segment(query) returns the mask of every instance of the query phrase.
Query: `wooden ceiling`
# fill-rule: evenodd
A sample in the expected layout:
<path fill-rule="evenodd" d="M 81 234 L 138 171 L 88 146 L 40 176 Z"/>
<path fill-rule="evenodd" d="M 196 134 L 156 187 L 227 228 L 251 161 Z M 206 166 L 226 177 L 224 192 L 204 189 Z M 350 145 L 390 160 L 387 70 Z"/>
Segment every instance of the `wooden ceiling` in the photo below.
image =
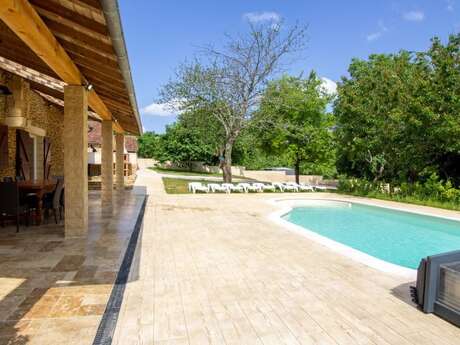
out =
<path fill-rule="evenodd" d="M 92 84 L 97 93 L 118 123 L 126 132 L 136 135 L 141 132 L 136 118 L 137 114 L 136 104 L 131 104 L 126 81 L 123 76 L 112 42 L 101 5 L 99 0 L 28 0 L 72 60 L 88 83 Z M 12 31 L 0 20 L 0 55 L 8 59 L 46 75 L 58 79 L 62 79 L 44 62 Z M 39 91 L 54 97 L 59 96 L 62 100 L 64 95 L 41 84 Z"/>

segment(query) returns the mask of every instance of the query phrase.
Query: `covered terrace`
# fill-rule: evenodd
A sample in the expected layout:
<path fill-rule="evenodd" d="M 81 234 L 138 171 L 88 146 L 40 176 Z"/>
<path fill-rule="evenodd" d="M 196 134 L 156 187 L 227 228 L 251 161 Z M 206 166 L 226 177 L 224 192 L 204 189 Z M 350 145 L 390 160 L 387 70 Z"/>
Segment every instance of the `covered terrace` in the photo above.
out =
<path fill-rule="evenodd" d="M 125 191 L 123 173 L 124 136 L 141 134 L 141 128 L 117 4 L 117 0 L 0 0 L 0 180 L 6 177 L 21 178 L 40 184 L 55 176 L 63 176 L 65 208 L 63 223 L 56 224 L 52 219 L 39 226 L 22 227 L 17 234 L 14 227 L 0 228 L 0 344 L 93 344 L 102 316 L 110 309 L 107 305 L 117 283 L 129 244 L 138 233 L 145 200 L 145 193 L 141 187 Z M 100 192 L 88 191 L 88 118 L 102 122 L 102 188 Z"/>

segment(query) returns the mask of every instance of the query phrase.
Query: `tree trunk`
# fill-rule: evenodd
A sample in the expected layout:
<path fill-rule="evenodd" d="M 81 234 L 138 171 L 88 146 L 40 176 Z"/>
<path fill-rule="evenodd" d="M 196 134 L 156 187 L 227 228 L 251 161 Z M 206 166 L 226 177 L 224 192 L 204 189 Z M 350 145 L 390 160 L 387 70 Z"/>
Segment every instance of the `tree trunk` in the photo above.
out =
<path fill-rule="evenodd" d="M 300 182 L 300 161 L 298 160 L 296 160 L 295 165 L 295 181 L 298 185 Z"/>
<path fill-rule="evenodd" d="M 230 139 L 225 145 L 224 161 L 223 162 L 222 167 L 223 175 L 223 179 L 225 183 L 231 183 L 232 181 L 232 174 L 231 170 L 232 162 L 232 149 L 234 140 Z"/>

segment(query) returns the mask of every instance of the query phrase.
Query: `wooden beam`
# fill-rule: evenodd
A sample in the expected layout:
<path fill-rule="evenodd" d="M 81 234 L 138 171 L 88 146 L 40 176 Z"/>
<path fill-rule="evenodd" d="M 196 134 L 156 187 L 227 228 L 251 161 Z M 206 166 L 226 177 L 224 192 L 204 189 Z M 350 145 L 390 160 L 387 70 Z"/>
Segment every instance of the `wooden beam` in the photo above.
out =
<path fill-rule="evenodd" d="M 52 69 L 65 82 L 70 85 L 82 85 L 86 82 L 77 67 L 60 44 L 33 7 L 27 0 L 0 0 L 0 18 L 25 44 Z M 90 106 L 101 118 L 109 120 L 112 119 L 111 113 L 95 91 L 91 91 L 88 95 L 88 102 Z"/>
<path fill-rule="evenodd" d="M 107 27 L 103 24 L 79 13 L 72 10 L 62 5 L 58 1 L 44 0 L 29 0 L 31 4 L 35 6 L 39 13 L 46 16 L 48 12 L 39 12 L 43 10 L 50 12 L 56 15 L 70 21 L 103 35 L 108 36 L 108 32 Z"/>
<path fill-rule="evenodd" d="M 99 39 L 89 35 L 72 27 L 65 25 L 61 22 L 57 22 L 51 19 L 47 18 L 43 18 L 45 25 L 51 30 L 55 37 L 60 40 L 64 40 L 78 43 L 83 46 L 85 45 L 93 47 L 99 51 L 103 52 L 107 54 L 114 54 L 114 51 L 112 45 Z"/>

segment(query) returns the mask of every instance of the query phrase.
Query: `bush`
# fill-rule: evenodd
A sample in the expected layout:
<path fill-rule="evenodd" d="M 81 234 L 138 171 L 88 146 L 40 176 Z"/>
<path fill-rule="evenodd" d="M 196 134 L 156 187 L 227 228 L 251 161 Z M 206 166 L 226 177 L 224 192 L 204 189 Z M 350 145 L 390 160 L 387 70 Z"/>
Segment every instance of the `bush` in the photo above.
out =
<path fill-rule="evenodd" d="M 424 182 L 406 183 L 402 183 L 398 185 L 391 185 L 387 183 L 379 182 L 373 182 L 362 179 L 350 179 L 343 176 L 339 177 L 338 191 L 343 193 L 361 196 L 366 196 L 385 199 L 390 199 L 400 201 L 446 208 L 453 209 L 460 209 L 460 189 L 455 188 L 450 181 L 442 181 L 437 174 L 431 174 Z"/>

